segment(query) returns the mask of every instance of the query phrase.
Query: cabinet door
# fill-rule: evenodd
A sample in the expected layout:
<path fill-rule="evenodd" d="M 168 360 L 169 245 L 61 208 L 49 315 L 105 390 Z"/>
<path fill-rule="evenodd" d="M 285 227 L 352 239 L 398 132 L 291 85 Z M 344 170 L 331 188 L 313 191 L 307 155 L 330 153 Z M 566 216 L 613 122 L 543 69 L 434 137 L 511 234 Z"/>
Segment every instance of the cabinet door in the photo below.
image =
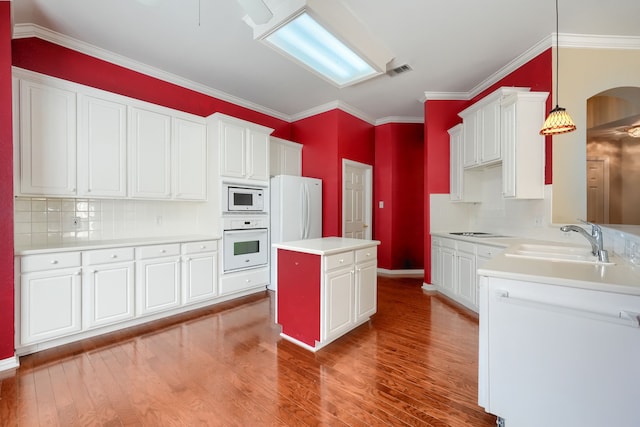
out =
<path fill-rule="evenodd" d="M 479 158 L 477 144 L 478 146 L 478 141 L 481 136 L 482 126 L 482 111 L 478 110 L 463 119 L 464 136 L 462 158 L 464 167 L 472 167 L 477 165 Z"/>
<path fill-rule="evenodd" d="M 85 292 L 83 296 L 84 317 L 85 328 L 92 328 L 115 323 L 133 318 L 135 314 L 134 309 L 134 262 L 86 267 L 84 273 Z"/>
<path fill-rule="evenodd" d="M 269 181 L 269 135 L 249 130 L 247 131 L 248 151 L 248 155 L 247 160 L 248 164 L 247 169 L 247 178 L 252 180 L 265 181 Z"/>
<path fill-rule="evenodd" d="M 457 294 L 463 303 L 468 306 L 477 307 L 477 288 L 476 263 L 475 254 L 471 254 L 466 252 L 458 252 L 457 257 Z"/>
<path fill-rule="evenodd" d="M 515 152 L 516 138 L 516 103 L 513 102 L 507 105 L 503 105 L 501 115 L 501 137 L 503 141 L 502 185 L 502 193 L 503 197 L 516 197 L 516 172 L 515 168 L 516 162 Z"/>
<path fill-rule="evenodd" d="M 302 174 L 302 145 L 298 144 L 290 143 L 292 144 L 283 144 L 282 148 L 281 157 L 282 155 L 281 164 L 281 173 L 286 175 L 301 176 Z"/>
<path fill-rule="evenodd" d="M 376 261 L 366 263 L 357 264 L 355 268 L 356 314 L 356 322 L 367 319 L 377 311 L 377 265 Z"/>
<path fill-rule="evenodd" d="M 431 259 L 431 284 L 433 285 L 442 286 L 442 251 L 438 240 L 432 238 Z"/>
<path fill-rule="evenodd" d="M 131 107 L 130 111 L 129 130 L 130 154 L 130 170 L 131 196 L 139 198 L 165 199 L 170 197 L 171 193 L 170 169 L 171 165 L 171 117 L 157 112 Z"/>
<path fill-rule="evenodd" d="M 76 94 L 70 91 L 21 80 L 20 85 L 20 111 L 19 115 L 20 129 L 20 182 L 19 189 L 22 194 L 51 195 L 76 195 Z"/>
<path fill-rule="evenodd" d="M 20 298 L 20 335 L 21 345 L 31 344 L 71 334 L 81 330 L 81 273 L 79 269 L 65 269 L 35 273 L 29 273 L 21 275 Z"/>
<path fill-rule="evenodd" d="M 126 182 L 126 151 L 127 147 L 126 112 L 128 107 L 124 104 L 87 95 L 79 95 L 78 175 L 78 195 L 93 197 L 126 197 L 127 193 Z"/>
<path fill-rule="evenodd" d="M 491 103 L 482 108 L 482 130 L 480 142 L 480 164 L 487 164 L 499 161 L 501 157 L 500 124 L 500 113 L 501 111 L 500 100 Z"/>
<path fill-rule="evenodd" d="M 221 121 L 219 125 L 220 164 L 220 174 L 229 177 L 244 178 L 246 175 L 246 161 L 247 157 L 246 146 L 246 131 L 245 127 L 234 124 Z"/>
<path fill-rule="evenodd" d="M 456 288 L 456 275 L 455 250 L 450 248 L 442 247 L 441 250 L 441 268 L 442 280 L 441 287 L 446 290 L 450 292 L 455 292 Z"/>
<path fill-rule="evenodd" d="M 190 255 L 185 258 L 183 264 L 183 300 L 185 304 L 206 300 L 215 297 L 218 293 L 217 285 L 218 269 L 217 252 L 212 252 L 195 255 Z"/>
<path fill-rule="evenodd" d="M 207 164 L 206 129 L 204 124 L 174 117 L 172 126 L 173 134 L 173 167 L 172 171 L 173 181 L 173 195 L 175 199 L 198 200 L 206 200 Z"/>
<path fill-rule="evenodd" d="M 453 201 L 463 201 L 463 169 L 461 151 L 462 153 L 463 135 L 463 125 L 458 125 L 449 130 L 450 138 L 450 199 Z"/>
<path fill-rule="evenodd" d="M 178 258 L 166 258 L 162 259 L 157 259 L 139 260 L 137 263 L 136 292 L 137 306 L 137 314 L 142 315 L 161 311 L 176 307 L 180 304 L 180 286 L 179 263 Z"/>
<path fill-rule="evenodd" d="M 355 319 L 354 310 L 355 306 L 354 301 L 354 271 L 350 268 L 326 273 L 325 278 L 325 295 L 326 301 L 324 310 L 325 326 L 323 341 L 330 340 L 339 336 L 351 329 Z"/>

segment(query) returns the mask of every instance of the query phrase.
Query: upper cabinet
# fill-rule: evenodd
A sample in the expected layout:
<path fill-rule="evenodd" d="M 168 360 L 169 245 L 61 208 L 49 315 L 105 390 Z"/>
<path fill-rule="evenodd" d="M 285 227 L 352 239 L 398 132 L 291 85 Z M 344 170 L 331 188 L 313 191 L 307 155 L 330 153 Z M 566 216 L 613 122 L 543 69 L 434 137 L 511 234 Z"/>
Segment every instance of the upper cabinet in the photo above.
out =
<path fill-rule="evenodd" d="M 77 149 L 78 195 L 88 197 L 127 197 L 127 183 L 127 108 L 126 104 L 102 97 L 80 94 L 78 98 L 78 140 Z"/>
<path fill-rule="evenodd" d="M 547 92 L 529 92 L 527 88 L 514 88 L 508 87 L 499 89 L 458 114 L 463 118 L 463 123 L 449 130 L 451 149 L 451 201 L 478 202 L 482 193 L 483 171 L 488 166 L 499 165 L 502 169 L 502 196 L 506 198 L 535 199 L 544 197 L 544 178 L 545 150 L 544 137 L 539 135 L 539 128 L 544 119 Z"/>
<path fill-rule="evenodd" d="M 545 138 L 539 134 L 540 125 L 544 122 L 547 92 L 519 92 L 507 96 L 502 100 L 501 109 L 501 129 L 500 134 L 503 150 L 502 177 L 502 195 L 506 198 L 537 199 L 544 197 Z"/>
<path fill-rule="evenodd" d="M 269 135 L 274 130 L 269 128 L 219 113 L 211 115 L 211 122 L 214 141 L 219 145 L 220 176 L 242 180 L 269 181 Z"/>
<path fill-rule="evenodd" d="M 274 137 L 271 137 L 270 142 L 270 176 L 283 175 L 287 175 L 302 176 L 302 144 Z"/>
<path fill-rule="evenodd" d="M 71 196 L 76 194 L 76 94 L 62 85 L 57 87 L 23 80 L 15 83 L 14 89 L 17 85 L 19 105 L 18 109 L 20 145 L 14 144 L 18 149 L 19 161 L 15 163 L 19 168 L 16 185 L 17 192 L 27 195 L 38 195 L 45 194 L 59 196 Z"/>
<path fill-rule="evenodd" d="M 501 102 L 503 97 L 511 93 L 529 90 L 524 88 L 517 88 L 505 87 L 494 92 L 482 99 L 460 113 L 459 116 L 463 118 L 464 136 L 462 159 L 464 168 L 472 168 L 480 166 L 486 166 L 500 162 L 502 158 L 502 149 L 500 137 Z"/>
<path fill-rule="evenodd" d="M 16 70 L 14 74 L 14 92 L 20 94 L 13 100 L 17 126 L 15 149 L 16 178 L 15 191 L 17 195 L 32 195 L 103 198 L 133 198 L 179 200 L 207 200 L 207 128 L 204 118 L 171 109 L 31 72 Z"/>

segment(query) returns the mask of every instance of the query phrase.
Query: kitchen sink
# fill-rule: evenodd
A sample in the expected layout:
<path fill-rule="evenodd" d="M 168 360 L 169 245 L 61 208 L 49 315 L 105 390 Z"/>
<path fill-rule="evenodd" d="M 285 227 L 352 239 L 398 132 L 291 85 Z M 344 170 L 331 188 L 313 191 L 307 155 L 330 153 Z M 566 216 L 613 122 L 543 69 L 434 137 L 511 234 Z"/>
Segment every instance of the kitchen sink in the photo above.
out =
<path fill-rule="evenodd" d="M 520 244 L 504 253 L 507 256 L 524 258 L 539 259 L 557 262 L 571 262 L 610 265 L 616 264 L 613 262 L 602 262 L 598 260 L 597 256 L 593 255 L 590 248 L 576 246 L 556 245 L 534 244 Z"/>

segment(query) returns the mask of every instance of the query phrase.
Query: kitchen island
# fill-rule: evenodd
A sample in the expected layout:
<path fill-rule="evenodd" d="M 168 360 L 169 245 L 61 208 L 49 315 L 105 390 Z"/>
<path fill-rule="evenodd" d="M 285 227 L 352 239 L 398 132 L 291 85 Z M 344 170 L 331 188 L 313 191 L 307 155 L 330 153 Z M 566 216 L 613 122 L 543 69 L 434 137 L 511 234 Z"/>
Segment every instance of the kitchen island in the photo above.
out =
<path fill-rule="evenodd" d="M 276 322 L 282 326 L 282 337 L 311 351 L 316 351 L 365 322 L 377 311 L 377 246 L 379 241 L 331 237 L 278 243 L 272 246 L 277 249 L 278 281 L 276 316 Z"/>

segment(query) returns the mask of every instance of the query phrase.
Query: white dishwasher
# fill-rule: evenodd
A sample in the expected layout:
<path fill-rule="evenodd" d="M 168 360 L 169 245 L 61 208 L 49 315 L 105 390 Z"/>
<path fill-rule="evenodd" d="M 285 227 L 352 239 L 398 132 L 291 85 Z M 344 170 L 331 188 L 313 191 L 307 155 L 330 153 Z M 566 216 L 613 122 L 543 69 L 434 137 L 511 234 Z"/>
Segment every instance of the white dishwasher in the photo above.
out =
<path fill-rule="evenodd" d="M 637 400 L 640 386 L 640 296 L 482 276 L 480 286 L 479 404 L 489 412 L 503 419 L 505 427 L 573 427 L 599 427 L 603 426 L 630 427 L 640 425 L 640 405 Z"/>

